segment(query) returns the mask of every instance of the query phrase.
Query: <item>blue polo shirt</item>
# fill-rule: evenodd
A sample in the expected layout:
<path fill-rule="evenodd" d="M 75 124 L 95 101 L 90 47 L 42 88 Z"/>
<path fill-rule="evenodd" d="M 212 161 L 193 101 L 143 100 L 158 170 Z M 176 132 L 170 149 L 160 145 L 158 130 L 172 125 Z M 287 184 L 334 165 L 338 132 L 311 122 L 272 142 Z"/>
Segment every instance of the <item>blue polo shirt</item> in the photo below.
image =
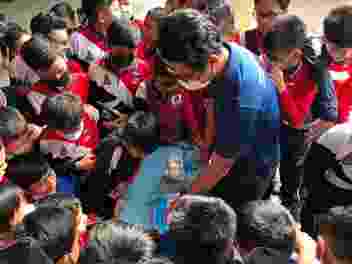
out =
<path fill-rule="evenodd" d="M 253 54 L 246 49 L 234 44 L 224 44 L 229 51 L 229 57 L 225 71 L 222 77 L 214 81 L 209 88 L 209 92 L 215 99 L 216 131 L 216 135 L 215 152 L 226 158 L 241 159 L 249 160 L 255 167 L 256 177 L 267 177 L 272 168 L 279 160 L 280 151 L 279 144 L 280 122 L 280 114 L 277 90 L 273 82 L 267 75 L 257 61 Z"/>

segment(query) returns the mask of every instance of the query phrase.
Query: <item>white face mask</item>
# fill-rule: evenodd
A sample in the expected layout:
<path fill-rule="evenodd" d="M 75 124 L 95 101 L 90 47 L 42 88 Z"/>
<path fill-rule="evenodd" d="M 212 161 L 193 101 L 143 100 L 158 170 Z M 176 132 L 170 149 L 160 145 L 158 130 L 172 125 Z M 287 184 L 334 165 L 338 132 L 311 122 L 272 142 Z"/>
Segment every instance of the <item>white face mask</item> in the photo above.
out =
<path fill-rule="evenodd" d="M 204 82 L 199 81 L 195 80 L 190 80 L 186 81 L 182 80 L 177 80 L 177 81 L 181 87 L 182 86 L 185 89 L 190 91 L 194 91 L 202 89 L 206 87 L 210 84 L 210 81 Z"/>

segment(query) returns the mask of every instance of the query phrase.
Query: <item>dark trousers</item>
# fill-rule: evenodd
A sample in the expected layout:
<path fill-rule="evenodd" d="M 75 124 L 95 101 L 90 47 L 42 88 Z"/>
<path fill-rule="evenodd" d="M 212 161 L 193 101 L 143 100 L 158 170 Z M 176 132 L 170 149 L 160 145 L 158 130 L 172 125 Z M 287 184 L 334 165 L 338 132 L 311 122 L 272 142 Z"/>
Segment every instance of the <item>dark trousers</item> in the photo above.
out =
<path fill-rule="evenodd" d="M 233 209 L 237 210 L 242 207 L 245 203 L 256 200 L 264 199 L 270 188 L 272 180 L 276 166 L 276 163 L 272 165 L 272 166 L 269 170 L 265 169 L 265 173 L 261 173 L 261 176 L 258 176 L 258 170 L 257 170 L 254 162 L 246 159 L 239 159 L 226 177 L 225 177 L 210 191 L 210 195 L 215 196 L 221 198 L 227 202 Z"/>
<path fill-rule="evenodd" d="M 304 172 L 304 165 L 306 154 L 309 148 L 305 141 L 304 131 L 295 129 L 285 125 L 282 125 L 281 130 L 281 159 L 280 164 L 281 192 L 281 198 L 283 203 L 292 213 L 296 220 L 299 220 L 300 215 L 300 211 L 302 203 L 300 195 L 301 187 L 303 182 Z"/>
<path fill-rule="evenodd" d="M 313 143 L 307 156 L 304 169 L 305 169 L 305 185 L 307 188 L 307 198 L 302 213 L 302 226 L 304 231 L 316 238 L 317 234 L 317 225 L 316 220 L 319 215 L 327 212 L 331 208 L 335 206 L 347 205 L 352 204 L 352 191 L 341 189 L 333 185 L 325 179 L 324 175 L 328 169 L 334 167 L 338 163 L 333 153 L 325 147 L 315 143 Z"/>

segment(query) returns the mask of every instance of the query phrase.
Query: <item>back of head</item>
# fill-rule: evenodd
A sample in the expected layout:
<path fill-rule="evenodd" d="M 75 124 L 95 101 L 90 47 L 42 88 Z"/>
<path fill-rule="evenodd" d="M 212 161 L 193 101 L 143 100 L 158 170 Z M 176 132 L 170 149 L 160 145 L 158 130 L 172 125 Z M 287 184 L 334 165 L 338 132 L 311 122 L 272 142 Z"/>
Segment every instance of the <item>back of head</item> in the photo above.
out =
<path fill-rule="evenodd" d="M 151 112 L 137 111 L 130 116 L 126 127 L 123 133 L 123 138 L 126 143 L 131 145 L 140 147 L 144 153 L 148 154 L 153 153 L 159 143 L 159 126 L 158 121 L 155 115 Z"/>
<path fill-rule="evenodd" d="M 41 34 L 47 37 L 52 31 L 66 29 L 66 24 L 65 20 L 59 17 L 47 14 L 39 13 L 39 14 L 33 17 L 30 23 L 30 26 L 32 34 Z"/>
<path fill-rule="evenodd" d="M 174 240 L 176 244 L 177 258 L 183 258 L 186 262 L 202 258 L 219 263 L 223 262 L 227 258 L 226 254 L 236 238 L 236 233 L 237 225 L 236 214 L 233 209 L 222 200 L 218 198 L 186 195 L 177 202 L 176 207 L 171 213 L 170 234 L 170 238 Z"/>
<path fill-rule="evenodd" d="M 324 19 L 324 34 L 326 39 L 331 42 L 336 44 L 339 47 L 344 48 L 348 48 L 352 47 L 352 30 L 351 26 L 352 20 L 352 5 L 344 5 L 346 6 L 341 6 L 334 9 L 330 11 L 329 15 Z"/>
<path fill-rule="evenodd" d="M 196 10 L 188 9 L 184 9 L 182 10 L 178 10 L 167 16 L 160 19 L 159 28 L 158 43 L 159 55 L 169 62 L 176 63 L 183 63 L 200 72 L 204 71 L 208 65 L 208 60 L 210 55 L 218 54 L 222 51 L 223 44 L 220 33 L 214 24 L 205 16 Z"/>
<path fill-rule="evenodd" d="M 283 206 L 270 200 L 266 201 L 260 200 L 251 202 L 244 206 L 238 213 L 238 236 L 240 244 L 245 249 L 249 251 L 253 249 L 245 247 L 265 247 L 292 252 L 293 250 L 294 240 L 292 233 L 295 223 L 294 219 L 288 210 Z"/>
<path fill-rule="evenodd" d="M 19 203 L 18 196 L 19 188 L 15 185 L 8 183 L 0 185 L 0 227 L 3 229 L 10 226 L 10 221 L 13 215 L 15 209 L 18 207 Z"/>
<path fill-rule="evenodd" d="M 48 128 L 52 129 L 63 130 L 71 130 L 80 128 L 82 118 L 83 108 L 80 98 L 70 93 L 63 93 L 47 98 L 42 107 L 42 112 L 41 114 L 44 119 L 47 122 Z"/>
<path fill-rule="evenodd" d="M 21 113 L 15 108 L 9 106 L 0 109 L 0 137 L 6 138 L 15 137 L 19 128 L 22 128 L 27 125 L 27 123 L 25 119 Z"/>
<path fill-rule="evenodd" d="M 85 251 L 81 256 L 80 261 L 81 264 L 91 264 L 100 262 L 103 263 L 120 263 L 137 264 L 152 257 L 155 246 L 153 241 L 141 230 L 135 227 L 118 225 L 106 222 L 98 224 L 90 231 L 90 240 Z"/>
<path fill-rule="evenodd" d="M 319 222 L 319 227 L 320 235 L 326 242 L 330 252 L 332 253 L 334 258 L 338 260 L 342 260 L 347 261 L 344 263 L 350 263 L 352 260 L 352 221 L 352 206 L 341 206 L 330 209 L 328 213 L 320 217 Z"/>
<path fill-rule="evenodd" d="M 72 211 L 68 209 L 59 207 L 41 207 L 43 208 L 38 208 L 33 212 L 25 217 L 24 224 L 25 231 L 32 237 L 36 239 L 41 247 L 51 259 L 55 260 L 71 252 L 72 242 L 73 244 L 74 222 Z"/>
<path fill-rule="evenodd" d="M 270 53 L 271 52 L 281 50 L 288 50 L 297 48 L 299 49 L 303 49 L 307 38 L 306 27 L 305 23 L 297 16 L 293 15 L 282 15 L 275 18 L 272 26 L 272 30 L 265 35 L 263 44 L 265 49 Z"/>
<path fill-rule="evenodd" d="M 75 19 L 75 11 L 71 5 L 66 1 L 62 1 L 52 6 L 49 11 L 49 14 L 65 19 L 66 18 L 73 20 Z"/>
<path fill-rule="evenodd" d="M 165 11 L 164 8 L 160 7 L 157 7 L 153 8 L 149 10 L 148 11 L 146 15 L 146 19 L 150 19 L 154 21 L 158 22 L 159 19 L 165 15 Z"/>
<path fill-rule="evenodd" d="M 21 51 L 21 55 L 26 64 L 36 71 L 42 68 L 49 68 L 54 61 L 56 57 L 55 53 L 50 49 L 50 45 L 48 39 L 39 34 L 35 34 L 29 41 L 25 42 L 23 46 Z"/>
<path fill-rule="evenodd" d="M 12 159 L 8 163 L 7 175 L 10 180 L 17 185 L 21 187 L 24 191 L 29 191 L 30 186 L 41 181 L 44 178 L 49 176 L 51 172 L 50 166 L 46 159 L 41 155 L 30 154 L 32 155 L 24 155 L 19 158 Z"/>
<path fill-rule="evenodd" d="M 114 18 L 114 19 L 111 25 L 108 30 L 107 35 L 110 46 L 114 47 L 114 46 L 130 48 L 132 49 L 136 47 L 138 39 L 138 31 L 133 27 L 126 21 L 122 19 Z"/>

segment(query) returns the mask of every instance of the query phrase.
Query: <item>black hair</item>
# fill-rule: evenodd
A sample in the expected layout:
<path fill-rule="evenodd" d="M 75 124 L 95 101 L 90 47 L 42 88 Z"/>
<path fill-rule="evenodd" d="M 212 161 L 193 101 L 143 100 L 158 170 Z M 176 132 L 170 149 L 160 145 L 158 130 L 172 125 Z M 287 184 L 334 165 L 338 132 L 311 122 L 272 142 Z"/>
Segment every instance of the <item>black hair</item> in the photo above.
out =
<path fill-rule="evenodd" d="M 265 35 L 263 42 L 264 48 L 269 54 L 274 51 L 281 50 L 287 50 L 296 48 L 303 49 L 307 38 L 306 26 L 302 20 L 298 16 L 292 15 L 283 15 L 279 16 L 274 20 L 272 30 Z"/>
<path fill-rule="evenodd" d="M 352 24 L 352 5 L 345 5 L 336 8 L 330 11 L 329 15 L 325 18 L 323 23 L 324 25 L 324 32 L 325 38 L 329 41 L 335 43 L 339 47 L 343 48 L 348 47 L 352 47 L 352 30 L 350 25 Z"/>
<path fill-rule="evenodd" d="M 39 34 L 35 34 L 29 41 L 25 42 L 21 50 L 21 55 L 26 64 L 34 70 L 38 70 L 44 68 L 49 68 L 54 62 L 57 56 L 56 56 L 55 52 L 50 49 L 49 40 L 45 37 Z"/>
<path fill-rule="evenodd" d="M 242 207 L 238 212 L 238 236 L 239 242 L 245 244 L 249 242 L 254 243 L 255 247 L 267 247 L 282 250 L 290 252 L 293 251 L 294 239 L 292 233 L 295 223 L 294 219 L 290 212 L 283 206 L 270 200 L 265 201 L 263 200 L 250 202 Z"/>
<path fill-rule="evenodd" d="M 67 2 L 66 1 L 57 4 L 50 9 L 49 14 L 53 14 L 52 15 L 65 19 L 63 18 L 68 18 L 72 20 L 74 20 L 76 15 L 75 11 L 71 5 Z"/>
<path fill-rule="evenodd" d="M 41 207 L 43 208 L 38 208 L 33 212 L 26 216 L 24 220 L 24 226 L 25 230 L 29 235 L 37 240 L 40 246 L 50 258 L 56 261 L 59 258 L 71 252 L 72 245 L 74 240 L 74 220 L 72 211 L 68 209 L 60 207 Z"/>
<path fill-rule="evenodd" d="M 130 226 L 119 225 L 107 222 L 96 224 L 90 232 L 90 240 L 84 254 L 81 255 L 79 263 L 84 264 L 91 264 L 99 262 L 106 263 L 128 263 L 132 264 L 143 263 L 143 260 L 146 260 L 152 257 L 155 246 L 154 242 L 148 237 L 144 231 L 138 228 Z"/>
<path fill-rule="evenodd" d="M 130 116 L 126 127 L 123 133 L 123 140 L 129 145 L 136 146 L 141 148 L 145 154 L 149 154 L 155 151 L 159 143 L 160 136 L 159 129 L 159 124 L 156 116 L 151 112 L 137 111 Z"/>
<path fill-rule="evenodd" d="M 158 22 L 160 19 L 160 18 L 164 16 L 165 14 L 164 8 L 160 7 L 156 7 L 154 8 L 153 8 L 149 10 L 148 11 L 146 15 L 146 18 L 150 18 L 154 21 Z"/>
<path fill-rule="evenodd" d="M 113 1 L 111 0 L 81 0 L 81 11 L 88 20 L 88 23 L 93 24 L 95 23 L 96 19 L 96 11 L 99 6 L 109 6 L 111 5 Z"/>
<path fill-rule="evenodd" d="M 17 135 L 17 131 L 19 127 L 24 127 L 27 123 L 25 119 L 21 113 L 15 108 L 14 107 L 6 106 L 8 107 L 1 108 L 0 111 L 0 137 L 13 137 Z"/>
<path fill-rule="evenodd" d="M 171 214 L 171 219 L 169 235 L 171 239 L 175 241 L 176 255 L 177 263 L 190 263 L 197 259 L 201 262 L 204 261 L 207 263 L 226 263 L 228 260 L 225 254 L 230 243 L 236 239 L 237 223 L 237 219 L 235 211 L 225 202 L 220 198 L 200 196 L 188 195 L 181 198 L 179 203 Z M 203 260 L 198 259 L 203 257 Z"/>
<path fill-rule="evenodd" d="M 15 56 L 15 52 L 17 48 L 17 42 L 21 37 L 23 34 L 27 34 L 27 31 L 18 24 L 14 18 L 10 16 L 2 15 L 0 22 L 1 23 L 3 24 L 2 28 L 5 29 L 6 27 L 6 36 L 5 41 L 7 46 L 10 50 L 10 52 L 13 58 Z"/>
<path fill-rule="evenodd" d="M 220 32 L 219 32 L 214 24 L 205 16 L 195 10 L 189 9 L 184 9 L 182 10 L 178 10 L 167 16 L 161 18 L 159 25 L 159 34 L 158 47 L 160 55 L 166 60 L 175 63 L 183 63 L 192 67 L 196 71 L 203 72 L 208 65 L 209 55 L 222 53 L 221 52 L 223 45 Z"/>
<path fill-rule="evenodd" d="M 126 21 L 122 19 L 119 19 L 115 18 L 112 23 L 107 32 L 107 36 L 110 46 L 116 46 L 130 48 L 136 48 L 138 39 L 138 31 L 133 27 Z"/>
<path fill-rule="evenodd" d="M 19 194 L 19 188 L 15 185 L 11 183 L 0 184 L 0 225 L 3 229 L 10 226 L 10 221 L 13 216 L 15 210 L 19 205 L 18 192 Z"/>
<path fill-rule="evenodd" d="M 30 186 L 38 182 L 42 179 L 48 176 L 51 170 L 50 166 L 48 162 L 41 154 L 34 154 L 28 155 L 24 155 L 19 158 L 8 161 L 7 175 L 10 180 L 17 185 L 21 187 L 24 191 L 29 191 Z"/>
<path fill-rule="evenodd" d="M 291 0 L 276 0 L 276 1 L 279 5 L 282 10 L 287 11 L 287 10 L 289 7 Z M 262 1 L 266 1 L 264 0 L 256 0 L 254 1 L 255 5 L 259 4 Z"/>
<path fill-rule="evenodd" d="M 319 229 L 320 233 L 323 237 L 328 235 L 330 243 L 328 245 L 334 255 L 338 258 L 352 258 L 352 249 L 351 245 L 352 237 L 352 206 L 338 206 L 330 209 L 328 212 L 319 217 Z"/>
<path fill-rule="evenodd" d="M 47 121 L 48 128 L 62 130 L 71 130 L 79 127 L 81 123 L 82 118 L 83 108 L 81 101 L 79 97 L 70 93 L 63 93 L 47 98 L 43 104 L 41 116 Z"/>
<path fill-rule="evenodd" d="M 32 34 L 37 34 L 35 33 L 41 34 L 47 37 L 52 31 L 57 30 L 62 30 L 66 29 L 66 23 L 64 19 L 59 17 L 41 13 L 39 13 L 39 14 L 33 17 L 30 23 L 30 26 Z"/>

